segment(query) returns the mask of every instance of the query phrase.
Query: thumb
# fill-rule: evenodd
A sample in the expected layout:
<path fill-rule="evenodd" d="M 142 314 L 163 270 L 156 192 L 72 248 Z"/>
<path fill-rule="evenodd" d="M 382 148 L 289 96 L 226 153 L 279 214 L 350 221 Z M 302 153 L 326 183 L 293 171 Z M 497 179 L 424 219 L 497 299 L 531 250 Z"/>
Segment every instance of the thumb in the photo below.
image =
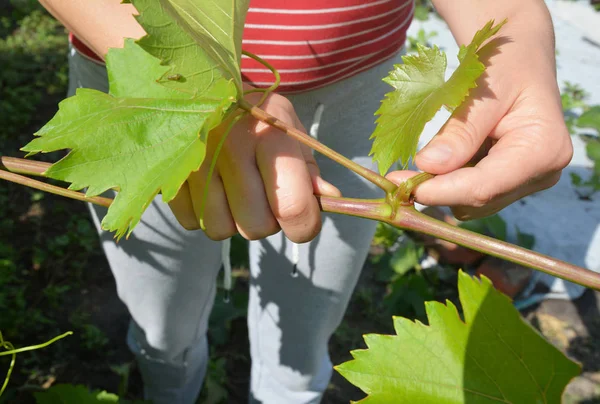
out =
<path fill-rule="evenodd" d="M 487 90 L 478 88 L 470 102 L 465 103 L 455 110 L 452 116 L 428 144 L 416 155 L 415 163 L 420 170 L 434 174 L 444 174 L 455 170 L 463 166 L 473 159 L 506 111 L 502 107 L 495 97 L 478 95 Z"/>

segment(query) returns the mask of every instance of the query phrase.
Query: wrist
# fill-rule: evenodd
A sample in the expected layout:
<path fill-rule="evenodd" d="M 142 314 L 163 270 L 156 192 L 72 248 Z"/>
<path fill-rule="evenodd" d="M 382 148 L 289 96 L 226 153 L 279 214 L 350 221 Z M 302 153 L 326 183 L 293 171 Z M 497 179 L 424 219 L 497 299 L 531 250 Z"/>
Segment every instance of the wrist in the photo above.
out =
<path fill-rule="evenodd" d="M 447 23 L 458 44 L 463 45 L 469 44 L 473 38 L 474 34 L 490 20 L 495 19 L 497 23 L 508 20 L 495 41 L 501 45 L 496 52 L 482 52 L 482 60 L 489 68 L 487 73 L 504 75 L 508 72 L 519 71 L 521 76 L 524 80 L 537 79 L 550 79 L 555 81 L 556 72 L 554 37 L 554 32 L 550 14 L 543 0 L 515 0 L 493 1 L 471 0 L 432 0 L 438 13 Z"/>
<path fill-rule="evenodd" d="M 486 23 L 491 19 L 495 19 L 497 23 L 508 18 L 508 22 L 502 29 L 501 35 L 507 37 L 512 41 L 527 39 L 528 42 L 533 42 L 543 45 L 550 44 L 553 49 L 554 43 L 553 28 L 549 12 L 543 0 L 505 0 L 501 1 L 461 0 L 432 0 L 437 12 L 446 22 L 459 45 L 467 45 L 472 39 L 474 34 Z"/>

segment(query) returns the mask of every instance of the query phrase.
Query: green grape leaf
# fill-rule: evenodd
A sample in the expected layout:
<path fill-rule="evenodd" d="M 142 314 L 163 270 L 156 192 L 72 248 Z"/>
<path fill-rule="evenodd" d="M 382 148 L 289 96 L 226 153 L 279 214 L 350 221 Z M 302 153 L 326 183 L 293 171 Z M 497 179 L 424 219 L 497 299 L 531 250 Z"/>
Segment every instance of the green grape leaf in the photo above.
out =
<path fill-rule="evenodd" d="M 432 119 L 442 105 L 452 111 L 460 105 L 468 95 L 469 90 L 476 87 L 476 82 L 486 67 L 479 61 L 478 52 L 484 42 L 494 36 L 506 21 L 494 26 L 493 19 L 476 33 L 471 43 L 460 48 L 458 58 L 460 62 L 459 66 L 449 79 L 445 82 L 445 73 L 447 65 L 446 55 L 435 46 L 431 49 L 417 43 L 417 54 L 402 56 L 403 64 L 394 65 L 394 70 L 383 80 L 396 89 L 387 94 L 376 112 L 379 116 L 376 121 L 377 125 L 371 137 L 374 141 L 370 154 L 378 164 L 380 172 L 383 176 L 398 159 L 405 169 L 411 160 L 415 156 L 419 138 L 426 123 Z"/>
<path fill-rule="evenodd" d="M 218 60 L 214 59 L 210 53 L 206 43 L 198 43 L 180 24 L 185 24 L 177 15 L 168 4 L 164 7 L 153 0 L 132 0 L 133 4 L 140 13 L 136 18 L 147 34 L 136 42 L 144 49 L 144 50 L 159 59 L 169 70 L 163 70 L 162 75 L 155 77 L 161 85 L 183 93 L 190 97 L 195 97 L 201 95 L 205 97 L 219 96 L 227 82 L 232 78 L 240 85 L 239 71 L 236 75 L 226 75 L 224 70 L 220 66 Z M 205 7 L 205 1 L 201 5 Z"/>
<path fill-rule="evenodd" d="M 159 4 L 150 0 L 132 0 L 133 4 L 140 12 L 142 17 L 138 19 L 149 35 L 139 42 L 146 50 L 162 59 L 164 63 L 174 66 L 173 74 L 178 73 L 186 80 L 206 71 L 207 66 L 200 66 L 193 60 L 197 54 L 208 54 L 220 69 L 219 74 L 228 79 L 233 79 L 239 88 L 241 88 L 241 76 L 240 69 L 242 37 L 249 0 L 204 0 L 200 2 L 192 0 L 159 0 Z M 208 67 L 215 74 L 213 65 Z"/>
<path fill-rule="evenodd" d="M 424 247 L 410 239 L 406 239 L 394 253 L 390 259 L 390 266 L 397 275 L 402 276 L 414 268 L 420 268 L 420 259 L 424 252 Z"/>
<path fill-rule="evenodd" d="M 593 185 L 596 189 L 599 186 L 596 178 L 600 175 L 600 138 L 589 139 L 586 145 L 586 149 L 587 157 L 592 160 L 594 164 L 592 182 Z"/>
<path fill-rule="evenodd" d="M 586 151 L 587 155 L 591 160 L 596 162 L 600 162 L 600 139 L 592 139 L 590 140 L 589 140 L 586 146 Z"/>
<path fill-rule="evenodd" d="M 383 222 L 378 222 L 375 234 L 372 241 L 372 245 L 381 245 L 387 248 L 389 248 L 396 244 L 398 240 L 402 235 L 403 231 Z"/>
<path fill-rule="evenodd" d="M 46 173 L 48 177 L 71 182 L 70 189 L 87 189 L 86 196 L 96 196 L 112 188 L 119 192 L 102 223 L 104 229 L 115 232 L 118 238 L 130 233 L 140 219 L 143 212 L 157 193 L 162 191 L 162 200 L 167 202 L 174 198 L 180 187 L 192 171 L 197 170 L 204 158 L 207 133 L 219 124 L 235 98 L 236 90 L 233 82 L 222 78 L 212 82 L 211 94 L 216 98 L 195 97 L 190 99 L 190 94 L 162 85 L 157 81 L 169 67 L 161 65 L 159 60 L 144 51 L 132 41 L 127 41 L 123 49 L 110 50 L 107 59 L 110 94 L 88 89 L 79 89 L 75 96 L 62 102 L 55 117 L 36 133 L 37 138 L 21 149 L 31 154 L 66 149 L 72 150 L 67 156 L 52 166 Z"/>
<path fill-rule="evenodd" d="M 584 128 L 588 127 L 597 130 L 600 136 L 600 105 L 596 105 L 591 108 L 585 112 L 578 118 L 577 122 L 577 126 Z"/>
<path fill-rule="evenodd" d="M 58 114 L 36 134 L 37 138 L 21 149 L 31 154 L 66 149 L 73 149 L 66 157 L 51 166 L 46 173 L 47 177 L 71 182 L 70 189 L 78 190 L 88 187 L 86 195 L 95 196 L 113 188 L 119 191 L 101 225 L 107 230 L 115 231 L 118 238 L 129 233 L 139 221 L 143 212 L 157 193 L 161 190 L 163 201 L 167 202 L 174 198 L 180 187 L 192 171 L 197 170 L 204 159 L 207 133 L 219 124 L 230 101 L 138 98 L 116 98 L 98 91 L 87 89 L 79 89 L 76 95 L 60 103 Z"/>
<path fill-rule="evenodd" d="M 81 385 L 58 384 L 51 387 L 43 392 L 35 392 L 34 397 L 37 404 L 105 404 L 109 403 L 130 404 L 140 404 L 149 403 L 146 401 L 137 400 L 133 401 L 120 399 L 117 395 L 109 393 L 105 391 L 94 391 L 90 392 L 85 386 Z"/>
<path fill-rule="evenodd" d="M 400 317 L 393 318 L 396 335 L 364 335 L 368 349 L 351 351 L 354 359 L 335 367 L 343 376 L 369 395 L 359 402 L 369 404 L 400 402 L 425 404 L 544 403 L 560 403 L 562 393 L 568 382 L 580 372 L 580 366 L 570 360 L 525 322 L 506 296 L 495 290 L 488 278 L 475 279 L 461 271 L 459 275 L 459 294 L 464 314 L 464 322 L 460 317 L 456 307 L 452 303 L 426 302 L 426 309 L 429 326 Z"/>

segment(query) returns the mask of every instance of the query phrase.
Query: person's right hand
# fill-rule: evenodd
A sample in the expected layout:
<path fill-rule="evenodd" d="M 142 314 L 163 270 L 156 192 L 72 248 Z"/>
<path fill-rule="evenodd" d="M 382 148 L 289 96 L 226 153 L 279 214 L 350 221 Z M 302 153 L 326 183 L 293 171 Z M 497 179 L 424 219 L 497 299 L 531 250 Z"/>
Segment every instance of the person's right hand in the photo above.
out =
<path fill-rule="evenodd" d="M 251 240 L 263 238 L 282 230 L 291 241 L 299 243 L 309 241 L 317 235 L 321 226 L 321 218 L 319 206 L 314 194 L 334 196 L 339 196 L 341 192 L 320 177 L 319 169 L 310 149 L 276 129 L 251 117 L 244 117 L 232 128 L 218 158 L 216 167 L 209 185 L 209 192 L 204 213 L 205 232 L 212 240 L 223 240 L 239 232 L 245 238 Z M 169 204 L 179 223 L 188 230 L 198 229 L 204 187 L 214 151 L 228 123 L 226 122 L 210 133 L 205 160 L 199 170 L 191 174 L 181 188 L 177 196 Z M 271 93 L 262 106 L 265 111 L 288 124 L 304 131 L 291 103 L 283 96 Z M 255 104 L 260 97 L 260 93 L 247 96 L 247 101 Z"/>

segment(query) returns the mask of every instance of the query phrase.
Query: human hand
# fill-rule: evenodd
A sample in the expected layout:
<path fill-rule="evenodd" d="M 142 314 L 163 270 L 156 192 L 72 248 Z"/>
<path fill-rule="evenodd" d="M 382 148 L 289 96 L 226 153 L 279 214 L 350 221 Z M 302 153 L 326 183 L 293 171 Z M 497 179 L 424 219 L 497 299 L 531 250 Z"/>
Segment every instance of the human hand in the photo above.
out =
<path fill-rule="evenodd" d="M 282 230 L 290 240 L 298 243 L 309 241 L 317 235 L 321 226 L 321 216 L 319 206 L 314 194 L 336 196 L 340 195 L 339 191 L 320 177 L 318 167 L 310 149 L 275 128 L 249 117 L 243 117 L 232 129 L 226 140 L 218 158 L 209 186 L 209 191 L 204 212 L 205 233 L 213 240 L 223 240 L 237 233 L 250 240 L 263 238 Z M 198 217 L 201 211 L 204 188 L 215 148 L 228 125 L 226 122 L 210 133 L 207 148 L 207 154 L 199 170 L 192 173 L 175 198 L 169 204 L 179 223 L 188 230 L 200 229 Z M 291 126 L 305 131 L 290 102 L 283 96 L 271 94 L 262 105 L 262 109 Z M 256 104 L 261 94 L 250 94 L 246 100 Z"/>
<path fill-rule="evenodd" d="M 419 170 L 438 175 L 417 187 L 414 194 L 416 201 L 426 205 L 449 205 L 458 219 L 465 220 L 491 215 L 524 196 L 553 186 L 560 178 L 561 171 L 569 162 L 573 154 L 571 139 L 564 122 L 560 97 L 555 74 L 553 40 L 535 42 L 535 38 L 523 39 L 521 30 L 531 37 L 532 28 L 526 29 L 510 20 L 502 30 L 503 36 L 497 39 L 500 43 L 498 49 L 487 45 L 481 52 L 481 60 L 488 68 L 471 94 L 470 101 L 456 110 L 451 118 L 429 144 L 416 155 L 415 163 Z M 389 173 L 388 178 L 398 183 L 415 174 L 405 171 Z M 551 24 L 546 36 L 552 38 Z"/>

